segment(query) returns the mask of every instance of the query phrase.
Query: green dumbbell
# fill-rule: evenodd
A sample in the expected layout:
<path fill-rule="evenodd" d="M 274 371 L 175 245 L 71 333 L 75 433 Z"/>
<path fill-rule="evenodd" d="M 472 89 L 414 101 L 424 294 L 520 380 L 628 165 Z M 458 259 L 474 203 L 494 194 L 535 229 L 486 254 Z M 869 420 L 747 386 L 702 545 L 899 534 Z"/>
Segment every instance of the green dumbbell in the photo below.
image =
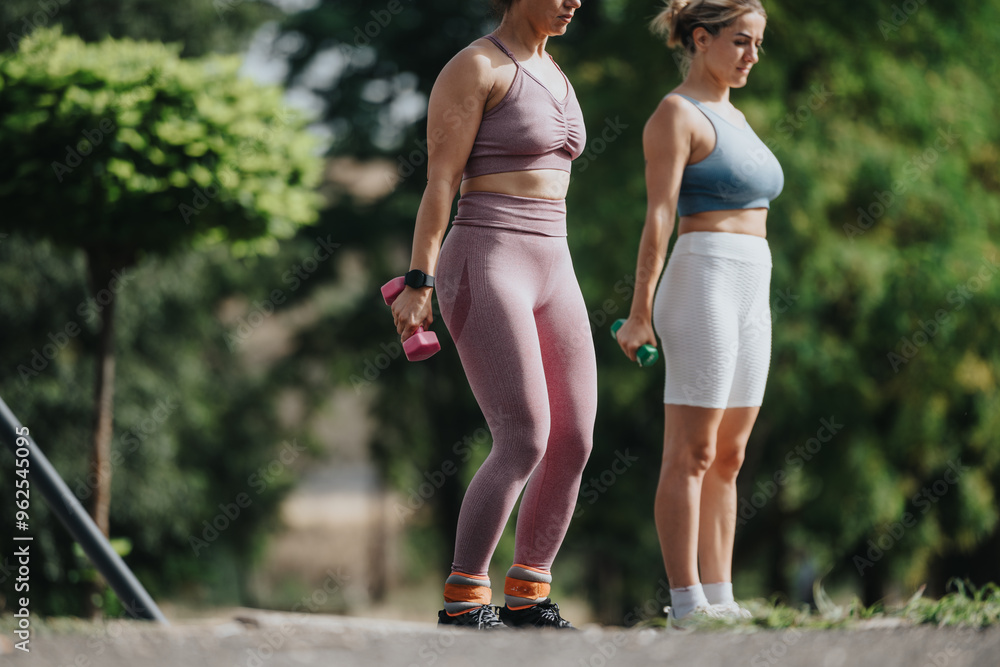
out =
<path fill-rule="evenodd" d="M 655 346 L 648 344 L 643 344 L 637 351 L 636 357 L 640 367 L 647 367 L 656 363 L 658 359 L 658 351 Z M 626 319 L 618 319 L 613 324 L 611 328 L 612 337 L 617 339 L 616 336 L 617 331 L 624 325 Z"/>

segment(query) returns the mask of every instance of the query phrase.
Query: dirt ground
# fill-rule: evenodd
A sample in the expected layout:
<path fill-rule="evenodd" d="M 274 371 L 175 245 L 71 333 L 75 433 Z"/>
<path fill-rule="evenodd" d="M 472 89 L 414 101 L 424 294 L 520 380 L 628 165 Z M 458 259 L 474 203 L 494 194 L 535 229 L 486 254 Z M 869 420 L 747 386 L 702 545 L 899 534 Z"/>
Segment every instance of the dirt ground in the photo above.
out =
<path fill-rule="evenodd" d="M 534 631 L 479 632 L 438 630 L 433 624 L 324 615 L 279 613 L 237 608 L 218 618 L 177 620 L 169 627 L 134 621 L 114 621 L 100 624 L 47 620 L 31 638 L 29 654 L 15 650 L 9 624 L 0 638 L 0 665 L 29 665 L 41 667 L 202 667 L 253 667 L 293 665 L 335 667 L 436 667 L 564 665 L 574 667 L 681 665 L 686 667 L 775 666 L 839 667 L 843 666 L 986 667 L 1000 666 L 1000 627 L 987 630 L 871 625 L 849 630 L 800 630 L 772 631 L 734 630 L 693 632 L 587 626 L 576 632 Z"/>

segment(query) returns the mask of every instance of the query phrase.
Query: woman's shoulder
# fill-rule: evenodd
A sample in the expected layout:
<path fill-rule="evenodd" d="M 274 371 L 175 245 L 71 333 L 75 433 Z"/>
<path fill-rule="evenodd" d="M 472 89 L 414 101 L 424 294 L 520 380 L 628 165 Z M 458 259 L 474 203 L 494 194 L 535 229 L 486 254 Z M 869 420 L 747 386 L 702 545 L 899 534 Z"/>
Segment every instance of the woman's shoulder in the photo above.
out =
<path fill-rule="evenodd" d="M 491 70 L 506 64 L 514 65 L 511 59 L 506 55 L 485 36 L 477 39 L 461 50 L 450 60 L 446 68 L 458 67 L 479 70 Z"/>
<path fill-rule="evenodd" d="M 689 113 L 693 111 L 697 112 L 697 101 L 694 97 L 681 90 L 675 89 L 668 92 L 661 100 L 658 107 L 669 110 L 675 113 Z"/>
<path fill-rule="evenodd" d="M 456 87 L 460 90 L 471 88 L 491 88 L 495 82 L 497 69 L 503 64 L 503 59 L 512 64 L 510 60 L 486 38 L 480 38 L 454 55 L 444 67 L 438 77 L 435 86 L 440 87 Z"/>
<path fill-rule="evenodd" d="M 660 101 L 649 120 L 650 125 L 664 129 L 675 130 L 690 127 L 691 123 L 696 122 L 700 113 L 697 108 L 683 93 L 673 90 L 666 94 Z"/>

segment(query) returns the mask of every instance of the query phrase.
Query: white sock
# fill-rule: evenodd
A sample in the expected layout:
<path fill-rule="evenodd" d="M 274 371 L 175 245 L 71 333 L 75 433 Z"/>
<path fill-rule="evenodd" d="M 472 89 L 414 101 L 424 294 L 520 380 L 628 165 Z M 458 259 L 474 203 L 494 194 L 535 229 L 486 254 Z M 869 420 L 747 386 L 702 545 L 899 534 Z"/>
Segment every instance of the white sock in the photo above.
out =
<path fill-rule="evenodd" d="M 671 602 L 674 618 L 681 618 L 700 606 L 707 606 L 709 603 L 703 590 L 703 586 L 699 583 L 692 586 L 681 588 L 670 588 Z"/>
<path fill-rule="evenodd" d="M 702 588 L 709 604 L 725 604 L 734 602 L 732 582 L 720 582 L 722 583 L 703 584 Z"/>

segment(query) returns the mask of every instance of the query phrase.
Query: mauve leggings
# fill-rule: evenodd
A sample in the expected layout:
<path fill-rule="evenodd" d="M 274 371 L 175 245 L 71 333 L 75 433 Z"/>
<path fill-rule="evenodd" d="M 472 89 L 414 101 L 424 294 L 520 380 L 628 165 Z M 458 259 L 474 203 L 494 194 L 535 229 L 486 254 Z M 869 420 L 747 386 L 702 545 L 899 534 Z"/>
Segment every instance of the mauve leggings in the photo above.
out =
<path fill-rule="evenodd" d="M 597 397 L 595 352 L 587 312 L 572 264 L 565 235 L 565 202 L 471 192 L 460 200 L 456 220 L 442 247 L 437 269 L 436 288 L 441 314 L 453 338 L 473 392 L 485 416 L 493 438 L 493 449 L 470 483 L 459 515 L 452 571 L 487 576 L 489 562 L 519 494 L 524 490 L 517 521 L 514 563 L 550 570 L 574 512 L 582 474 L 592 446 Z"/>

